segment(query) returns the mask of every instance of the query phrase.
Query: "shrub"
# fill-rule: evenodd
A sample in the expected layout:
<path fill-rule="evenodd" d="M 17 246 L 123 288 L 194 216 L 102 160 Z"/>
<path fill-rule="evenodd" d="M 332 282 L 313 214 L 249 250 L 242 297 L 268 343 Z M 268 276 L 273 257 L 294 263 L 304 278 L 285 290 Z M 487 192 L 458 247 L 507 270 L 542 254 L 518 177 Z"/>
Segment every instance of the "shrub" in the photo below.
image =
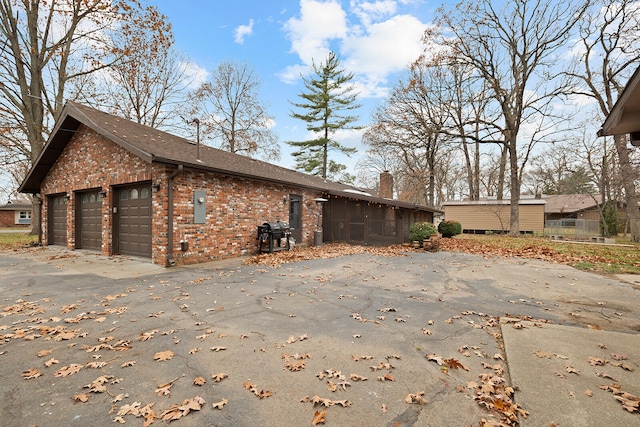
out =
<path fill-rule="evenodd" d="M 420 223 L 415 223 L 410 227 L 409 236 L 410 241 L 419 241 L 422 245 L 422 241 L 429 238 L 430 236 L 438 233 L 438 231 L 434 224 L 426 222 Z"/>
<path fill-rule="evenodd" d="M 442 221 L 438 226 L 438 230 L 442 235 L 444 237 L 449 238 L 462 233 L 462 228 L 460 223 L 456 221 Z"/>

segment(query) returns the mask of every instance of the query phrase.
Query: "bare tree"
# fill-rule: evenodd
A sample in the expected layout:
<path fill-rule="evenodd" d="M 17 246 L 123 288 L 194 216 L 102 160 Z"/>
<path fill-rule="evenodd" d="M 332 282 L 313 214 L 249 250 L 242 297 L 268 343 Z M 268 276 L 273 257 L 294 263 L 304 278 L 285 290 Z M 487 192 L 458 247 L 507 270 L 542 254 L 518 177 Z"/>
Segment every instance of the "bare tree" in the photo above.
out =
<path fill-rule="evenodd" d="M 408 174 L 414 178 L 410 180 L 423 188 L 414 190 L 418 194 L 424 194 L 425 203 L 429 206 L 436 206 L 436 165 L 439 151 L 447 137 L 442 130 L 448 119 L 448 110 L 442 107 L 440 100 L 436 95 L 443 81 L 433 74 L 438 70 L 423 67 L 420 62 L 412 65 L 407 79 L 399 81 L 386 104 L 377 110 L 373 115 L 374 125 L 365 132 L 363 141 L 372 146 L 383 144 L 393 147 Z"/>
<path fill-rule="evenodd" d="M 189 75 L 185 72 L 186 60 L 180 57 L 173 48 L 174 39 L 171 27 L 166 17 L 153 8 L 136 13 L 135 21 L 147 22 L 145 26 L 127 26 L 114 35 L 114 42 L 120 51 L 127 52 L 126 56 L 103 72 L 99 81 L 93 76 L 93 82 L 96 87 L 96 91 L 77 90 L 77 96 L 90 104 L 97 104 L 113 114 L 155 128 L 165 128 L 176 123 L 175 118 L 185 111 L 180 111 L 187 97 L 188 86 L 191 82 Z M 153 27 L 153 33 L 146 30 Z"/>
<path fill-rule="evenodd" d="M 595 101 L 600 114 L 601 122 L 608 116 L 625 84 L 640 60 L 640 4 L 634 0 L 594 0 L 593 5 L 579 25 L 579 40 L 576 47 L 580 53 L 576 58 L 574 70 L 567 73 L 578 82 L 572 93 L 585 96 Z M 640 241 L 640 211 L 635 183 L 637 175 L 631 162 L 626 135 L 615 135 L 613 140 L 619 163 L 632 241 Z"/>
<path fill-rule="evenodd" d="M 71 81 L 109 67 L 126 55 L 113 44 L 110 37 L 115 31 L 122 31 L 131 26 L 144 26 L 145 22 L 128 20 L 133 12 L 142 9 L 136 1 L 78 0 L 50 0 L 46 2 L 38 0 L 0 0 L 0 126 L 2 150 L 14 158 L 32 165 L 41 153 L 50 129 L 61 112 L 67 93 L 67 84 Z M 39 206 L 34 202 L 32 222 L 32 232 L 37 233 L 40 227 Z"/>
<path fill-rule="evenodd" d="M 519 235 L 519 209 L 521 178 L 527 157 L 538 138 L 529 137 L 523 156 L 521 152 L 523 124 L 540 122 L 540 113 L 558 93 L 562 84 L 550 74 L 558 50 L 565 45 L 577 21 L 581 19 L 587 5 L 574 1 L 554 2 L 547 0 L 508 0 L 498 11 L 490 0 L 460 2 L 454 10 L 441 10 L 438 22 L 442 28 L 441 32 L 427 32 L 425 39 L 427 46 L 440 45 L 447 46 L 455 59 L 472 68 L 479 78 L 485 81 L 490 93 L 500 112 L 502 136 L 508 155 L 510 174 L 510 234 Z M 547 130 L 539 127 L 537 132 L 542 135 Z"/>
<path fill-rule="evenodd" d="M 277 138 L 272 129 L 273 119 L 268 113 L 265 106 L 259 99 L 260 80 L 256 76 L 251 68 L 246 64 L 236 64 L 229 62 L 222 62 L 214 72 L 212 80 L 201 85 L 193 94 L 194 104 L 190 113 L 202 123 L 203 138 L 210 140 L 220 148 L 235 153 L 249 155 L 260 155 L 267 159 L 278 159 L 280 155 L 280 150 Z"/>

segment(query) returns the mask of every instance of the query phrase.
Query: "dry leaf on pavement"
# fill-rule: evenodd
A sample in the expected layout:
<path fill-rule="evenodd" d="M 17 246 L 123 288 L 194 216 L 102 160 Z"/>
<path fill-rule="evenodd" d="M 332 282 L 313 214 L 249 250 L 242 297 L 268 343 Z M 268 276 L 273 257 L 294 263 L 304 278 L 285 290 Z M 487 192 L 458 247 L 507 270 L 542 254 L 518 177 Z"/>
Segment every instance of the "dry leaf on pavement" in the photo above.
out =
<path fill-rule="evenodd" d="M 165 350 L 167 351 L 157 352 L 154 357 L 154 360 L 161 361 L 166 361 L 172 359 L 175 353 L 174 352 L 170 350 Z"/>

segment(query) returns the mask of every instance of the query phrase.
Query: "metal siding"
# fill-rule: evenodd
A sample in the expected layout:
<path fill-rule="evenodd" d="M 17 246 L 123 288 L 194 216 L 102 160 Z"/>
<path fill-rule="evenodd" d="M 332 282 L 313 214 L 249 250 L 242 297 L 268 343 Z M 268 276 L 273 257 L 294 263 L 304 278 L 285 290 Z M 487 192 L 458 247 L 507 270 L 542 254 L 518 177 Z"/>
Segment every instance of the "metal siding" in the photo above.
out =
<path fill-rule="evenodd" d="M 510 227 L 510 204 L 474 204 L 472 205 L 445 205 L 445 219 L 449 221 L 455 221 L 459 222 L 464 230 L 479 230 L 508 231 Z M 544 205 L 519 205 L 520 216 L 519 227 L 521 231 L 543 232 L 544 228 Z"/>
<path fill-rule="evenodd" d="M 76 247 L 80 249 L 91 249 L 100 250 L 102 245 L 102 198 L 98 190 L 95 191 L 78 193 L 76 197 L 76 203 L 79 204 L 79 215 L 76 221 L 79 221 L 78 234 L 76 241 Z"/>
<path fill-rule="evenodd" d="M 66 246 L 67 242 L 67 199 L 65 195 L 48 196 L 48 245 L 61 245 Z"/>
<path fill-rule="evenodd" d="M 122 254 L 137 256 L 150 257 L 152 253 L 151 242 L 152 231 L 151 220 L 152 205 L 151 190 L 151 184 L 123 187 L 118 190 L 118 209 L 117 213 L 118 227 L 118 246 L 115 250 Z M 139 198 L 143 193 L 148 194 L 148 198 Z M 128 194 L 127 198 L 122 197 L 124 193 Z M 137 197 L 131 197 L 134 193 Z"/>

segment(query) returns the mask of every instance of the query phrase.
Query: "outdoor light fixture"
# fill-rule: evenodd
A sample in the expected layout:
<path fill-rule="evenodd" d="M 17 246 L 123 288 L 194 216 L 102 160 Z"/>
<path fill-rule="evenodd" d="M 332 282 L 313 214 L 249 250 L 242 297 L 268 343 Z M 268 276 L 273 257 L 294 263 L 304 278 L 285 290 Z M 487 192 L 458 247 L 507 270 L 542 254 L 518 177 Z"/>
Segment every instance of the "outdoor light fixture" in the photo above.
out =
<path fill-rule="evenodd" d="M 155 183 L 153 184 L 152 185 L 152 189 L 154 192 L 158 192 L 160 189 L 160 183 Z"/>
<path fill-rule="evenodd" d="M 103 198 L 107 196 L 107 190 L 104 190 L 100 191 L 100 194 Z"/>
<path fill-rule="evenodd" d="M 283 205 L 286 205 L 287 201 L 287 197 L 285 196 L 283 196 Z"/>

